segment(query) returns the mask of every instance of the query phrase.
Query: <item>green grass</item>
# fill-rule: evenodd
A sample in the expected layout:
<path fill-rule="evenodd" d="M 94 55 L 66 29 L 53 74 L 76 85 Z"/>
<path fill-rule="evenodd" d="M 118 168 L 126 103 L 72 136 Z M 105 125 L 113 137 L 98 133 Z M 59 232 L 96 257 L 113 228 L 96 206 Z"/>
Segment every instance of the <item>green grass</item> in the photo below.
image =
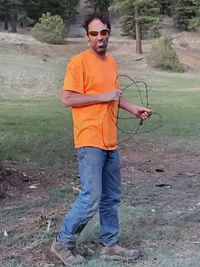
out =
<path fill-rule="evenodd" d="M 67 127 L 71 128 L 71 117 L 68 111 L 64 110 L 61 105 L 59 98 L 60 89 L 62 86 L 65 69 L 65 59 L 59 59 L 59 65 L 56 59 L 48 58 L 47 62 L 43 61 L 40 57 L 24 53 L 19 49 L 14 50 L 8 47 L 0 50 L 0 56 L 1 60 L 0 69 L 0 74 L 1 88 L 0 95 L 1 99 L 0 104 L 0 161 L 9 160 L 24 162 L 35 162 L 43 165 L 45 164 L 50 165 L 69 160 L 73 158 L 72 151 L 72 132 Z"/>
<path fill-rule="evenodd" d="M 14 262 L 4 264 L 2 267 L 34 267 L 32 266 L 26 266 L 28 265 L 25 266 L 24 264 L 16 262 L 17 261 L 12 261 Z"/>
<path fill-rule="evenodd" d="M 67 200 L 67 204 L 70 205 L 76 196 L 76 192 L 75 194 L 70 187 L 65 186 L 63 187 L 55 188 L 45 192 L 45 195 L 39 200 L 36 199 L 29 203 L 24 203 L 24 205 L 20 205 L 16 206 L 1 208 L 0 213 L 0 224 L 4 226 L 6 230 L 11 229 L 14 227 L 19 223 L 21 218 L 25 218 L 29 214 L 34 212 L 38 209 L 42 207 L 44 209 L 46 206 L 49 210 L 50 206 L 52 208 L 56 205 Z M 0 243 L 3 239 L 1 235 L 0 238 Z M 42 216 L 42 212 L 41 210 L 41 214 Z M 14 226 L 13 222 L 15 222 Z"/>
<path fill-rule="evenodd" d="M 11 160 L 29 162 L 35 162 L 44 165 L 52 165 L 61 162 L 65 162 L 74 159 L 73 154 L 73 147 L 72 126 L 70 110 L 62 108 L 59 98 L 59 92 L 62 85 L 65 71 L 65 63 L 66 59 L 60 58 L 44 61 L 39 57 L 24 53 L 19 49 L 4 48 L 0 52 L 1 61 L 0 68 L 1 89 L 0 114 L 0 161 Z M 176 147 L 184 145 L 185 149 L 189 148 L 199 150 L 199 141 L 200 123 L 199 119 L 200 79 L 199 75 L 187 73 L 182 74 L 153 71 L 147 71 L 143 76 L 143 80 L 149 85 L 149 107 L 153 110 L 153 114 L 150 120 L 144 122 L 142 126 L 138 128 L 138 120 L 134 118 L 130 119 L 119 119 L 119 128 L 126 132 L 133 133 L 132 135 L 119 132 L 120 140 L 126 140 L 127 138 L 131 140 L 160 140 L 165 143 L 165 149 L 169 146 Z M 131 86 L 125 89 L 124 95 L 127 99 L 141 105 L 141 101 L 138 91 L 135 86 Z M 131 82 L 128 78 L 120 77 L 121 88 L 123 88 Z M 145 91 L 143 85 L 139 84 L 143 104 L 146 105 Z M 133 117 L 120 111 L 119 117 Z"/>
<path fill-rule="evenodd" d="M 73 146 L 72 125 L 70 110 L 62 107 L 58 96 L 65 70 L 65 64 L 64 59 L 59 59 L 55 63 L 52 59 L 45 62 L 40 58 L 9 49 L 0 51 L 1 62 L 0 67 L 1 90 L 0 111 L 0 161 L 15 161 L 19 163 L 35 163 L 39 165 L 52 166 L 67 163 L 69 168 L 74 167 L 73 163 L 75 158 Z M 173 191 L 163 191 L 153 186 L 134 187 L 125 194 L 125 204 L 120 211 L 121 230 L 120 240 L 123 245 L 130 247 L 134 244 L 139 244 L 144 251 L 144 258 L 134 264 L 128 263 L 105 262 L 94 257 L 86 263 L 85 267 L 198 267 L 200 259 L 200 246 L 193 243 L 192 239 L 184 240 L 185 231 L 192 232 L 200 220 L 199 213 L 197 208 L 191 211 L 181 209 L 182 204 L 186 205 L 187 200 L 184 194 L 181 195 L 177 184 Z M 120 134 L 120 139 L 125 140 L 130 137 L 130 142 L 151 146 L 155 142 L 157 147 L 167 153 L 168 149 L 172 149 L 199 154 L 199 141 L 200 123 L 199 118 L 200 80 L 199 74 L 177 74 L 154 71 L 149 71 L 143 75 L 145 81 L 150 85 L 149 92 L 149 105 L 153 112 L 152 118 L 144 123 L 139 129 L 138 134 L 134 135 L 139 123 L 136 119 L 119 120 L 119 127 L 124 131 L 132 132 L 133 135 Z M 26 216 L 34 210 L 42 207 L 54 207 L 66 198 L 70 205 L 75 197 L 74 192 L 67 186 L 55 188 L 46 193 L 44 198 L 19 206 L 1 208 L 0 213 L 0 224 L 12 229 L 13 221 L 16 226 L 22 217 Z M 8 239 L 1 238 L 1 244 L 15 248 L 20 245 L 25 246 L 35 243 L 39 246 L 48 246 L 52 240 L 61 223 L 61 218 L 55 218 L 55 225 L 48 234 L 45 227 L 36 232 L 14 234 L 10 232 Z M 99 228 L 97 216 L 84 229 L 79 241 L 80 245 L 89 243 L 98 237 Z M 134 87 L 130 87 L 124 93 L 128 100 L 141 104 L 138 92 Z M 38 267 L 37 265 L 29 266 L 13 259 L 8 260 L 1 267 Z M 180 200 L 180 204 L 176 201 L 177 207 L 172 206 L 166 210 L 168 203 L 173 203 L 173 199 L 178 196 Z M 162 126 L 154 131 L 149 131 L 161 125 L 161 118 L 157 113 L 162 115 Z M 142 97 L 145 105 L 144 88 L 141 87 Z M 120 112 L 120 116 L 127 117 L 127 114 Z M 153 207 L 157 212 L 152 212 Z"/>
<path fill-rule="evenodd" d="M 69 109 L 64 109 L 61 105 L 58 96 L 54 98 L 26 99 L 4 99 L 0 101 L 0 160 L 13 160 L 37 162 L 37 163 L 51 165 L 68 160 L 73 158 L 73 150 L 72 123 Z M 152 89 L 149 90 L 149 104 L 153 111 L 162 115 L 162 126 L 156 130 L 152 131 L 151 130 L 158 127 L 161 123 L 161 119 L 158 115 L 153 113 L 152 118 L 144 123 L 139 129 L 137 136 L 134 136 L 139 121 L 134 118 L 127 120 L 119 119 L 119 128 L 134 135 L 120 134 L 121 139 L 131 138 L 140 139 L 163 140 L 168 144 L 178 146 L 183 143 L 185 148 L 190 147 L 198 150 L 199 146 L 199 134 L 200 130 L 199 111 L 200 90 L 193 92 L 186 87 L 190 85 L 190 88 L 196 88 L 200 81 L 198 75 L 191 75 L 175 74 L 179 77 L 174 80 L 174 74 L 168 75 L 159 73 L 160 80 L 159 87 L 155 76 L 154 82 L 152 81 Z M 134 88 L 129 88 L 126 92 L 128 99 L 133 100 L 137 98 L 132 96 L 136 93 Z M 130 117 L 129 115 L 120 112 L 119 116 Z M 177 87 L 183 88 L 184 90 L 177 89 Z M 168 86 L 164 83 L 168 82 Z M 146 132 L 146 135 L 141 133 Z"/>
<path fill-rule="evenodd" d="M 69 202 L 69 198 L 71 202 L 75 197 L 76 195 L 70 187 L 64 186 L 65 187 L 54 188 L 49 191 L 48 203 L 48 207 L 50 205 L 52 206 L 57 204 L 62 201 L 67 197 L 67 198 Z"/>
<path fill-rule="evenodd" d="M 47 61 L 43 61 L 41 56 L 34 56 L 34 47 L 32 47 L 33 53 L 32 55 L 25 44 L 14 49 L 10 47 L 0 49 L 0 54 L 1 62 L 0 67 L 1 95 L 0 108 L 0 161 L 12 160 L 32 162 L 36 162 L 41 164 L 52 165 L 58 162 L 73 159 L 73 154 L 72 150 L 73 144 L 71 115 L 69 109 L 65 109 L 61 106 L 59 98 L 59 93 L 62 86 L 66 61 L 71 56 L 67 53 L 66 58 L 52 57 L 54 58 L 47 57 Z M 199 118 L 200 78 L 198 74 L 184 73 L 171 73 L 159 71 L 145 71 L 142 75 L 142 80 L 146 82 L 149 87 L 149 107 L 153 110 L 153 114 L 150 120 L 146 121 L 139 127 L 137 135 L 134 135 L 137 130 L 138 124 L 138 119 L 119 120 L 119 128 L 126 132 L 133 133 L 132 135 L 119 132 L 120 140 L 126 140 L 128 137 L 131 140 L 154 140 L 164 142 L 166 150 L 170 143 L 172 147 L 179 147 L 184 144 L 185 149 L 199 149 L 199 141 L 200 123 Z M 127 99 L 141 105 L 141 100 L 135 86 L 131 86 L 125 90 L 124 95 Z M 130 79 L 123 77 L 119 77 L 122 89 L 130 83 Z M 146 106 L 145 90 L 142 83 L 139 85 L 143 102 Z M 45 49 L 47 49 L 49 54 L 53 54 L 53 50 L 48 47 L 41 47 L 45 56 Z M 120 116 L 124 117 L 131 116 L 120 112 Z"/>
<path fill-rule="evenodd" d="M 98 257 L 94 255 L 84 266 L 89 267 L 128 267 L 132 266 L 141 267 L 187 267 L 191 266 L 197 267 L 200 259 L 199 253 L 200 247 L 189 240 L 187 241 L 180 239 L 180 233 L 185 231 L 186 228 L 176 228 L 167 224 L 158 226 L 155 220 L 159 215 L 155 213 L 152 213 L 148 206 L 141 205 L 137 207 L 126 206 L 122 206 L 120 210 L 121 231 L 120 238 L 121 244 L 128 247 L 131 247 L 136 244 L 140 244 L 143 250 L 143 258 L 133 264 L 129 262 L 109 262 L 98 259 Z M 45 228 L 37 233 L 28 233 L 24 235 L 15 236 L 14 239 L 9 239 L 4 243 L 8 246 L 29 246 L 36 243 L 36 247 L 41 246 L 48 246 L 52 241 L 54 235 L 55 237 L 55 232 L 45 233 Z M 95 217 L 85 228 L 80 237 L 79 246 L 88 244 L 93 240 L 98 238 L 98 217 Z M 169 222 L 176 219 L 179 220 L 179 215 L 174 213 L 169 219 Z M 13 266 L 11 261 L 1 267 Z M 21 263 L 15 263 L 18 267 L 22 264 L 23 267 L 30 267 Z M 56 265 L 56 267 L 60 267 L 60 265 Z M 142 222 L 143 228 L 141 225 Z"/>
<path fill-rule="evenodd" d="M 12 160 L 36 162 L 40 164 L 54 164 L 57 162 L 69 160 L 72 156 L 72 144 L 71 117 L 69 111 L 64 110 L 57 99 L 35 100 L 7 100 L 9 99 L 0 101 L 0 122 L 1 126 L 0 133 L 0 160 Z"/>
<path fill-rule="evenodd" d="M 175 259 L 166 259 L 168 258 L 161 259 L 160 257 L 160 259 L 149 261 L 142 261 L 142 260 L 136 263 L 130 264 L 122 264 L 114 262 L 107 262 L 100 260 L 96 260 L 94 259 L 84 265 L 86 267 L 127 267 L 154 267 L 199 267 L 199 259 L 193 258 L 189 258 L 177 260 L 174 262 Z M 38 267 L 36 266 L 25 265 L 21 263 L 14 262 L 12 263 L 3 265 L 2 267 Z M 61 267 L 61 265 L 57 265 L 54 267 Z M 77 265 L 77 267 L 81 267 L 82 265 Z"/>
<path fill-rule="evenodd" d="M 0 65 L 0 76 L 1 86 L 0 97 L 3 98 L 7 96 L 17 98 L 38 97 L 46 95 L 47 96 L 53 96 L 58 95 L 63 82 L 63 78 L 65 71 L 65 66 L 67 58 L 59 59 L 59 61 L 56 59 L 47 58 L 47 61 L 43 61 L 41 57 L 32 55 L 27 53 L 23 53 L 20 48 L 12 49 L 14 48 L 1 48 L 0 51 L 1 64 Z M 45 54 L 45 51 L 42 52 Z"/>
<path fill-rule="evenodd" d="M 121 119 L 119 121 L 119 128 L 124 131 L 133 132 L 133 138 L 142 139 L 160 140 L 169 145 L 170 143 L 174 146 L 184 144 L 186 149 L 189 145 L 193 149 L 199 149 L 199 141 L 200 123 L 199 118 L 200 80 L 199 75 L 195 74 L 179 74 L 160 72 L 151 72 L 146 74 L 145 79 L 149 87 L 148 91 L 149 99 L 149 106 L 153 111 L 151 119 L 147 120 L 139 128 L 136 136 L 134 135 L 138 126 L 138 120 L 132 119 L 125 120 Z M 127 99 L 140 105 L 141 105 L 141 102 L 137 88 L 134 85 L 125 90 L 124 94 Z M 144 86 L 140 85 L 141 94 L 144 105 L 146 104 L 146 100 Z M 118 114 L 122 117 L 128 117 L 123 111 Z M 126 78 L 124 82 L 129 84 Z M 122 134 L 124 139 L 126 135 Z M 162 124 L 162 128 L 158 126 Z M 155 131 L 153 129 L 158 127 Z M 141 134 L 146 132 L 146 134 Z"/>

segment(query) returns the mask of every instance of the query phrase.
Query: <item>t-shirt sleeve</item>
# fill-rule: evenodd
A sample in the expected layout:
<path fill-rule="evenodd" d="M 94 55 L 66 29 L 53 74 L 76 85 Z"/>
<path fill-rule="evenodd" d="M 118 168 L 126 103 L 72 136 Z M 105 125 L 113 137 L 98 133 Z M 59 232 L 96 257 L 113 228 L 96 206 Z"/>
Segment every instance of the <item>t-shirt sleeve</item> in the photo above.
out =
<path fill-rule="evenodd" d="M 75 59 L 71 59 L 67 66 L 67 69 L 66 74 L 64 79 L 63 90 L 66 91 L 73 91 L 79 93 L 84 93 L 83 73 L 83 68 L 80 60 Z"/>

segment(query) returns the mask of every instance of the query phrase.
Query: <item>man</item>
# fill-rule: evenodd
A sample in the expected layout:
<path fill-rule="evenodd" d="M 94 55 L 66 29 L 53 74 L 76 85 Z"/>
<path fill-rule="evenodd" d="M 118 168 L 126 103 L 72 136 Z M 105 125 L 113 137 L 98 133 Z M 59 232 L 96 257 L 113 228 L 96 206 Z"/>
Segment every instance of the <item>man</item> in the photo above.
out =
<path fill-rule="evenodd" d="M 77 199 L 70 210 L 65 216 L 63 225 L 57 237 L 54 241 L 51 248 L 52 252 L 66 265 L 71 264 L 79 264 L 85 261 L 84 257 L 76 254 L 74 249 L 76 241 L 79 235 L 88 222 L 99 209 L 100 221 L 100 234 L 99 241 L 102 247 L 100 254 L 102 258 L 121 259 L 136 259 L 140 254 L 138 250 L 128 250 L 118 245 L 119 222 L 118 217 L 118 210 L 121 194 L 121 185 L 119 155 L 117 149 L 117 133 L 116 120 L 118 108 L 124 109 L 140 119 L 144 120 L 150 116 L 151 112 L 149 109 L 132 104 L 128 102 L 122 97 L 122 93 L 118 88 L 117 78 L 118 76 L 117 65 L 114 59 L 106 53 L 107 46 L 111 28 L 109 21 L 101 16 L 94 15 L 87 18 L 84 25 L 88 42 L 89 48 L 81 53 L 73 57 L 68 64 L 67 71 L 64 82 L 62 97 L 62 102 L 65 107 L 72 107 L 73 120 L 74 124 L 74 140 L 79 166 L 79 170 L 82 189 Z"/>

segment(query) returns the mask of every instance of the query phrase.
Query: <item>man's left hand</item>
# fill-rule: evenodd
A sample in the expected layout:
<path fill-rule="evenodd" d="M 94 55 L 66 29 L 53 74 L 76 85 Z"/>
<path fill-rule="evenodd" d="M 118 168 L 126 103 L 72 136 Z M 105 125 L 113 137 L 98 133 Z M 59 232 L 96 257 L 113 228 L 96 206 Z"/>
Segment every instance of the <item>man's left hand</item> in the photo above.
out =
<path fill-rule="evenodd" d="M 133 112 L 132 113 L 138 118 L 142 120 L 144 120 L 150 117 L 152 113 L 152 110 L 149 109 L 144 107 L 138 106 L 134 106 Z"/>

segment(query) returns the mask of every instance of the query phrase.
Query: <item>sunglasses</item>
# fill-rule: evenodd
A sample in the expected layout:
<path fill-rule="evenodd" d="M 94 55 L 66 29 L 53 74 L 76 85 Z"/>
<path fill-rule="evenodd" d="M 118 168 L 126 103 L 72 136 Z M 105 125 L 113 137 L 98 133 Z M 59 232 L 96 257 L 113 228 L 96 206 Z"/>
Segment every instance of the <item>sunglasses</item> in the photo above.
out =
<path fill-rule="evenodd" d="M 111 32 L 110 31 L 109 29 L 104 29 L 100 31 L 89 31 L 88 34 L 93 37 L 94 37 L 98 36 L 99 32 L 101 36 L 109 36 L 107 35 Z"/>

